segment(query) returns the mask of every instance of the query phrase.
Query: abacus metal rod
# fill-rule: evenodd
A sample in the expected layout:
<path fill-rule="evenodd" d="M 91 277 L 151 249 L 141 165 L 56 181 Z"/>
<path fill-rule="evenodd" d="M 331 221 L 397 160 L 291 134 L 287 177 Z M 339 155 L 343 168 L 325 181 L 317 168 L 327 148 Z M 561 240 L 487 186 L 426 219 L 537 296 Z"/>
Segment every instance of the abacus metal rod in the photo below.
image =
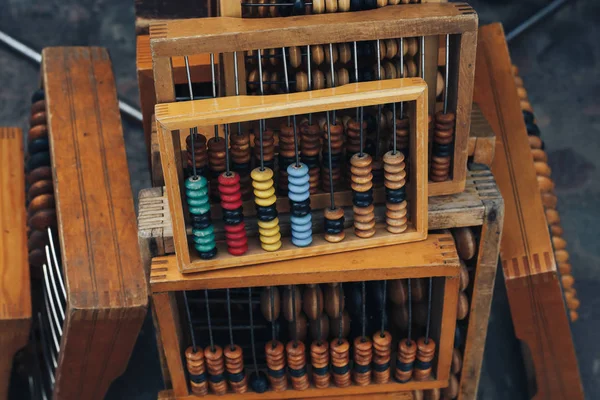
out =
<path fill-rule="evenodd" d="M 407 342 L 406 340 L 407 345 L 411 345 L 412 333 L 412 291 L 411 278 L 408 278 L 407 282 L 408 294 L 408 323 Z"/>
<path fill-rule="evenodd" d="M 292 311 L 292 319 L 294 331 L 293 334 L 293 340 L 294 342 L 293 345 L 295 349 L 298 345 L 297 330 L 297 326 L 296 305 L 296 298 L 295 285 L 291 285 L 291 289 Z"/>
<path fill-rule="evenodd" d="M 375 155 L 375 159 L 377 159 L 379 152 L 380 133 L 381 129 L 380 124 L 381 126 L 382 107 L 381 103 L 378 106 L 378 112 L 377 116 L 378 120 L 376 126 L 376 132 Z M 382 79 L 381 74 L 381 54 L 380 41 L 378 38 L 376 41 L 377 71 L 377 79 L 380 80 Z"/>
<path fill-rule="evenodd" d="M 259 132 L 260 164 L 260 171 L 265 171 L 264 162 L 264 155 L 263 132 L 263 124 L 264 120 L 259 121 Z M 260 88 L 261 96 L 264 96 L 264 92 L 262 74 L 262 62 L 261 58 L 260 51 L 258 51 L 258 60 L 259 74 Z"/>
<path fill-rule="evenodd" d="M 450 35 L 448 34 L 446 35 L 445 52 L 445 71 L 444 94 L 444 98 L 443 113 L 445 114 L 447 113 L 448 103 L 448 89 L 449 85 L 448 81 L 449 75 L 449 65 Z"/>
<path fill-rule="evenodd" d="M 227 309 L 228 329 L 229 333 L 230 345 L 232 352 L 235 348 L 233 336 L 233 332 L 231 312 L 231 301 L 229 288 L 226 289 Z"/>
<path fill-rule="evenodd" d="M 355 82 L 358 83 L 359 81 L 358 64 L 358 60 L 357 43 L 355 40 L 353 43 L 354 58 Z M 356 120 L 360 119 L 359 118 L 359 107 L 357 107 L 356 110 Z M 362 156 L 362 149 L 360 155 Z M 362 137 L 361 140 L 362 142 Z"/>
<path fill-rule="evenodd" d="M 331 133 L 330 122 L 329 111 L 327 111 L 326 114 L 327 131 L 328 143 L 328 153 L 329 171 L 328 171 L 330 187 L 330 196 L 331 210 L 335 209 L 335 202 L 333 184 L 332 158 L 332 154 L 331 153 L 332 149 L 331 144 Z"/>
<path fill-rule="evenodd" d="M 310 45 L 307 45 L 307 70 L 308 74 L 307 78 L 308 82 L 308 91 L 312 90 L 312 71 L 311 62 Z M 312 125 L 312 113 L 308 114 L 309 125 Z"/>
<path fill-rule="evenodd" d="M 63 322 L 65 318 L 65 313 L 63 305 L 60 300 L 57 287 L 56 282 L 54 278 L 54 274 L 52 272 L 52 268 L 50 267 L 51 263 L 50 257 L 49 246 L 45 246 L 45 250 L 46 254 L 47 264 L 43 264 L 48 266 L 46 270 L 44 267 L 44 275 L 48 275 L 55 297 L 58 309 L 61 315 Z"/>
<path fill-rule="evenodd" d="M 59 307 L 55 307 L 50 290 L 50 285 L 49 281 L 47 268 L 46 264 L 43 264 L 44 282 L 45 282 L 44 289 L 48 303 L 50 306 L 53 318 L 56 324 L 56 327 L 60 337 L 62 335 L 62 320 L 61 322 L 55 309 Z M 64 313 L 62 317 L 64 321 Z"/>
<path fill-rule="evenodd" d="M 396 131 L 397 127 L 396 112 L 396 104 L 394 103 L 392 104 L 393 130 L 392 134 L 393 140 L 393 155 L 397 154 L 397 138 Z"/>
<path fill-rule="evenodd" d="M 334 63 L 333 60 L 333 48 L 332 43 L 329 43 L 330 64 L 331 76 L 331 87 L 333 88 L 336 86 L 335 81 Z M 336 111 L 334 110 L 332 112 L 333 122 L 334 126 L 336 123 Z"/>
<path fill-rule="evenodd" d="M 190 129 L 190 142 L 192 150 L 192 173 L 194 178 L 198 177 L 197 176 L 197 169 L 195 159 L 195 155 L 196 151 L 194 144 L 195 134 L 197 133 L 197 129 L 198 128 L 194 127 Z M 186 71 L 188 86 L 191 101 L 194 98 L 193 93 L 193 89 L 191 79 L 191 74 L 189 65 L 188 56 L 185 56 L 184 59 Z M 214 94 L 214 89 L 213 92 Z"/>
<path fill-rule="evenodd" d="M 365 342 L 366 340 L 366 285 L 365 281 L 361 281 L 361 321 L 362 337 L 361 341 Z"/>
<path fill-rule="evenodd" d="M 381 337 L 384 337 L 385 325 L 385 312 L 386 308 L 387 290 L 387 281 L 383 279 L 382 296 L 383 300 L 381 301 L 383 302 L 381 312 L 381 329 L 380 333 Z"/>
<path fill-rule="evenodd" d="M 55 379 L 54 377 L 52 365 L 50 365 L 50 358 L 47 353 L 51 353 L 54 369 L 58 366 L 57 365 L 53 357 L 54 357 L 49 348 L 48 349 L 48 344 L 44 334 L 42 314 L 38 312 L 37 314 L 40 334 L 40 341 L 42 344 L 42 354 L 44 355 L 44 359 L 52 387 L 55 383 Z"/>
<path fill-rule="evenodd" d="M 183 295 L 184 305 L 185 307 L 188 325 L 190 332 L 190 336 L 192 343 L 192 348 L 194 353 L 198 352 L 197 351 L 197 346 L 195 338 L 194 329 L 192 321 L 191 313 L 190 309 L 187 295 L 187 291 L 183 290 Z"/>
<path fill-rule="evenodd" d="M 249 318 L 250 326 L 251 342 L 252 354 L 255 373 L 258 373 L 258 366 L 257 362 L 255 345 L 254 328 L 253 310 L 252 303 L 252 288 L 250 287 L 248 288 L 249 310 Z"/>
<path fill-rule="evenodd" d="M 263 4 L 255 3 L 241 3 L 241 6 L 246 7 L 292 7 L 296 4 L 294 3 L 267 3 Z M 304 5 L 311 5 L 312 7 L 313 2 L 305 2 Z"/>
<path fill-rule="evenodd" d="M 317 329 L 317 342 L 320 346 L 322 342 L 322 339 L 321 341 L 322 336 L 321 315 L 319 315 L 317 321 L 316 319 Z M 317 293 L 316 300 L 317 311 L 321 309 L 320 301 L 320 297 L 318 293 L 318 292 Z M 321 290 L 318 284 L 317 283 L 316 288 L 317 290 L 318 291 Z"/>
<path fill-rule="evenodd" d="M 230 133 L 229 124 L 225 124 L 224 127 L 225 152 L 225 156 L 226 166 L 225 164 L 226 170 L 226 174 L 227 176 L 231 176 L 230 168 L 230 164 L 229 143 L 229 135 Z"/>
<path fill-rule="evenodd" d="M 359 122 L 360 126 L 360 131 L 359 138 L 360 142 L 359 151 L 359 156 L 363 158 L 364 152 L 363 133 L 364 107 L 356 107 L 356 118 Z M 354 58 L 355 82 L 359 83 L 358 55 L 357 48 L 357 42 L 355 41 L 353 42 Z"/>
<path fill-rule="evenodd" d="M 420 45 L 421 51 L 420 53 L 421 57 L 421 61 L 420 65 L 421 69 L 421 77 L 424 81 L 425 79 L 425 36 L 421 36 Z"/>
<path fill-rule="evenodd" d="M 428 301 L 427 320 L 426 327 L 425 340 L 425 344 L 429 343 L 430 326 L 431 320 L 432 298 L 432 288 L 433 278 L 431 277 L 429 278 L 428 297 Z"/>
<path fill-rule="evenodd" d="M 54 244 L 53 236 L 50 228 L 47 228 L 47 231 L 49 239 L 49 244 L 55 269 L 61 289 L 63 296 L 63 300 L 66 300 L 66 292 L 64 283 L 61 270 L 59 266 L 57 254 Z"/>
<path fill-rule="evenodd" d="M 274 289 L 272 285 L 270 288 L 269 286 L 270 296 L 270 305 L 271 311 L 270 309 L 271 316 L 272 338 L 272 347 L 275 348 L 276 346 L 276 342 L 275 344 L 276 338 L 275 316 L 275 298 Z"/>
<path fill-rule="evenodd" d="M 295 159 L 296 167 L 300 167 L 300 161 L 298 145 L 297 130 L 296 117 L 294 114 L 293 119 L 293 125 L 294 143 Z M 285 47 L 283 47 L 282 50 L 284 70 L 284 74 L 286 82 L 286 92 L 290 94 L 290 90 L 288 78 L 287 58 L 285 52 Z M 290 118 L 288 115 L 288 127 L 290 124 Z"/>
<path fill-rule="evenodd" d="M 214 53 L 210 53 L 211 74 L 212 86 L 213 98 L 217 98 L 216 81 L 215 65 L 214 58 Z M 218 142 L 219 139 L 218 132 L 218 127 L 216 124 L 214 127 L 215 138 Z"/>
<path fill-rule="evenodd" d="M 234 71 L 235 91 L 235 95 L 238 96 L 240 95 L 239 84 L 239 80 L 238 61 L 237 54 L 236 50 L 233 54 L 234 60 Z M 237 134 L 240 135 L 242 134 L 241 123 L 242 122 L 238 122 L 238 129 Z"/>
<path fill-rule="evenodd" d="M 343 328 L 343 309 L 342 305 L 343 291 L 342 283 L 340 281 L 338 290 L 339 294 L 339 317 L 338 326 L 339 330 L 338 339 L 338 344 L 342 344 L 343 334 L 342 330 Z"/>
<path fill-rule="evenodd" d="M 360 117 L 359 121 L 360 127 L 360 132 L 359 136 L 360 140 L 360 150 L 359 155 L 361 158 L 364 154 L 364 131 L 363 127 L 364 117 L 364 108 L 360 106 Z"/>
<path fill-rule="evenodd" d="M 50 315 L 51 313 L 46 296 L 42 295 L 44 298 L 44 303 L 46 310 L 46 318 L 48 322 L 49 329 L 51 333 L 52 342 L 54 345 L 54 347 L 57 355 L 60 351 L 60 344 L 54 329 L 53 327 L 52 320 Z M 54 359 L 54 352 L 51 353 Z M 56 368 L 56 361 L 54 361 L 54 364 Z"/>
<path fill-rule="evenodd" d="M 207 323 L 208 324 L 209 338 L 211 351 L 214 353 L 215 351 L 213 336 L 212 325 L 210 313 L 210 305 L 209 300 L 208 291 L 206 288 L 204 291 L 206 303 Z"/>
<path fill-rule="evenodd" d="M 399 44 L 399 52 L 400 74 L 400 78 L 404 78 L 404 47 L 404 39 L 400 37 Z M 402 119 L 404 115 L 404 103 L 400 101 L 400 118 Z M 394 134 L 395 136 L 395 131 Z"/>

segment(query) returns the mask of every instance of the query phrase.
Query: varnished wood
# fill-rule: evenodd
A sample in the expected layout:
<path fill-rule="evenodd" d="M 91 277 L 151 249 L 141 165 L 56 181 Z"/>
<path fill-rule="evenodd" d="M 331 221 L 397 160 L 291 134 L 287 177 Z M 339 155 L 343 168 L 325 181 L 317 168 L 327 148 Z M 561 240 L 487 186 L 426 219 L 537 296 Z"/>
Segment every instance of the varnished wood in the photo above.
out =
<path fill-rule="evenodd" d="M 471 116 L 471 125 L 468 148 L 468 156 L 472 158 L 473 162 L 485 165 L 489 167 L 494 159 L 496 139 L 493 131 L 489 124 L 483 115 L 477 104 L 473 104 Z"/>
<path fill-rule="evenodd" d="M 158 104 L 155 108 L 161 159 L 171 212 L 176 253 L 181 270 L 185 272 L 193 272 L 255 264 L 277 260 L 291 259 L 422 240 L 427 236 L 426 208 L 427 204 L 427 186 L 425 182 L 427 137 L 426 130 L 426 107 L 427 87 L 420 78 L 367 82 L 303 93 L 296 93 L 261 97 L 253 96 L 237 96 L 187 102 Z M 289 237 L 283 239 L 282 248 L 275 252 L 266 252 L 262 250 L 258 241 L 250 241 L 248 253 L 239 257 L 229 255 L 221 245 L 220 257 L 210 260 L 202 260 L 190 249 L 186 233 L 185 212 L 181 191 L 183 180 L 179 133 L 187 128 L 199 125 L 203 126 L 241 122 L 263 118 L 270 118 L 314 112 L 321 112 L 344 108 L 373 105 L 401 101 L 414 101 L 414 127 L 411 131 L 410 189 L 408 195 L 411 219 L 408 230 L 401 234 L 391 234 L 380 225 L 372 238 L 357 238 L 350 229 L 343 244 L 328 243 L 322 235 L 315 235 L 311 246 L 304 248 L 294 247 Z"/>
<path fill-rule="evenodd" d="M 49 134 L 62 262 L 67 288 L 67 310 L 54 394 L 60 398 L 81 398 L 98 399 L 103 397 L 111 382 L 124 371 L 146 312 L 147 292 L 136 236 L 135 217 L 120 117 L 111 65 L 107 51 L 100 48 L 48 48 L 43 51 L 42 76 L 46 98 Z"/>
<path fill-rule="evenodd" d="M 525 353 L 531 355 L 533 370 L 528 370 L 537 390 L 532 396 L 536 399 L 583 399 L 583 392 L 567 315 L 565 309 L 543 207 L 538 191 L 535 170 L 511 68 L 510 56 L 500 23 L 480 28 L 474 98 L 497 135 L 496 154 L 492 167 L 505 201 L 505 227 L 500 250 L 505 281 L 516 335 L 527 349 Z"/>
<path fill-rule="evenodd" d="M 2 165 L 0 172 L 0 350 L 0 399 L 7 399 L 8 390 L 14 354 L 27 343 L 31 321 L 32 312 L 26 227 L 27 223 L 25 207 L 25 184 L 23 142 L 22 131 L 17 128 L 0 127 L 0 158 Z"/>

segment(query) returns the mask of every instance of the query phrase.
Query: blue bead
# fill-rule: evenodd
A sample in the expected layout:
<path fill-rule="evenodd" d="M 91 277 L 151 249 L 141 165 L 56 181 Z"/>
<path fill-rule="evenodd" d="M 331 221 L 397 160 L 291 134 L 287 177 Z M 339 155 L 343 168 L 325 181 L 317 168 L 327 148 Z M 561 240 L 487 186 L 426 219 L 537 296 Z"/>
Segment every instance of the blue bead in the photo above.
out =
<path fill-rule="evenodd" d="M 312 242 L 312 234 L 310 237 L 306 239 L 302 239 L 296 238 L 293 236 L 292 237 L 292 242 L 295 246 L 300 247 L 305 247 L 309 246 Z"/>
<path fill-rule="evenodd" d="M 312 219 L 312 217 L 309 213 L 308 215 L 300 217 L 293 216 L 292 215 L 290 219 L 292 224 L 303 225 L 309 223 L 311 223 Z"/>
<path fill-rule="evenodd" d="M 312 238 L 312 232 L 313 231 L 309 230 L 302 232 L 297 232 L 296 230 L 292 229 L 291 234 L 293 239 L 303 240 Z"/>
<path fill-rule="evenodd" d="M 299 192 L 292 191 L 290 186 L 290 192 L 289 190 L 288 196 L 291 201 L 297 202 L 301 202 L 309 198 L 310 194 L 308 190 L 309 186 L 308 184 L 305 185 L 306 189 L 306 190 Z"/>

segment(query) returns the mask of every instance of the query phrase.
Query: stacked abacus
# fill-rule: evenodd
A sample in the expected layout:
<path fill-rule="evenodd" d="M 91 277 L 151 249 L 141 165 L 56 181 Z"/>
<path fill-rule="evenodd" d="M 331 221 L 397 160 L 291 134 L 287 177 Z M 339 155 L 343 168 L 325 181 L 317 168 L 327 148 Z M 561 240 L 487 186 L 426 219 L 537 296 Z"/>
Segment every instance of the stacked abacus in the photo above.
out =
<path fill-rule="evenodd" d="M 46 112 L 46 104 L 43 90 L 38 90 L 33 94 L 30 121 L 30 128 L 27 138 L 27 151 L 28 155 L 26 163 L 27 195 L 28 224 L 30 228 L 28 244 L 30 265 L 35 268 L 32 276 L 41 277 L 41 269 L 46 260 L 46 254 L 44 249 L 48 242 L 47 228 L 56 228 L 56 215 L 54 193 L 54 189 L 50 159 L 49 143 Z"/>
<path fill-rule="evenodd" d="M 558 200 L 554 191 L 555 185 L 551 177 L 551 170 L 548 164 L 548 157 L 544 149 L 544 144 L 540 136 L 541 132 L 538 126 L 522 80 L 519 76 L 517 67 L 513 65 L 513 73 L 528 134 L 541 197 L 545 209 L 546 217 L 549 226 L 556 260 L 561 277 L 561 282 L 570 318 L 574 323 L 578 318 L 578 309 L 580 305 L 574 285 L 575 281 L 572 275 L 572 267 L 569 260 L 569 254 L 566 249 L 567 243 L 563 236 L 564 231 L 560 224 L 560 216 L 556 208 Z"/>

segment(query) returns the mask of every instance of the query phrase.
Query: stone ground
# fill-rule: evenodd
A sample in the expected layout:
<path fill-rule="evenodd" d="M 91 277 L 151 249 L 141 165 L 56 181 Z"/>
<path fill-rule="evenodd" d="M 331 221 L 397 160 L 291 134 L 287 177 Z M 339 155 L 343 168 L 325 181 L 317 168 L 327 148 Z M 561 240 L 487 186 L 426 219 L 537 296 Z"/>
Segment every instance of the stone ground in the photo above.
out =
<path fill-rule="evenodd" d="M 596 328 L 600 328 L 600 299 L 595 291 L 600 278 L 598 242 L 600 230 L 600 211 L 596 208 L 600 201 L 600 171 L 597 166 L 600 149 L 600 107 L 594 99 L 600 92 L 600 71 L 597 67 L 600 54 L 600 3 L 592 0 L 580 0 L 566 7 L 510 44 L 513 61 L 519 68 L 545 140 L 559 199 L 559 207 L 571 258 L 579 297 L 581 301 L 580 320 L 572 326 L 583 382 L 588 398 L 595 398 L 600 391 L 600 347 L 595 339 Z M 37 49 L 49 46 L 65 45 L 104 46 L 110 50 L 120 95 L 131 103 L 138 104 L 135 59 L 133 1 L 107 0 L 51 0 L 44 2 L 32 0 L 0 0 L 0 30 L 6 31 Z M 512 334 L 512 327 L 504 285 L 500 274 L 497 280 L 479 393 L 479 399 L 526 399 L 525 382 L 519 346 Z M 30 96 L 37 87 L 39 74 L 37 66 L 0 47 L 0 126 L 12 125 L 27 129 Z M 126 373 L 113 384 L 107 399 L 153 399 L 162 386 L 152 325 L 148 319 L 142 330 Z M 508 31 L 547 2 L 543 0 L 522 0 L 507 6 L 504 0 L 472 0 L 483 24 L 500 20 Z M 137 123 L 125 120 L 124 128 L 133 193 L 150 186 L 150 182 L 141 127 Z"/>

